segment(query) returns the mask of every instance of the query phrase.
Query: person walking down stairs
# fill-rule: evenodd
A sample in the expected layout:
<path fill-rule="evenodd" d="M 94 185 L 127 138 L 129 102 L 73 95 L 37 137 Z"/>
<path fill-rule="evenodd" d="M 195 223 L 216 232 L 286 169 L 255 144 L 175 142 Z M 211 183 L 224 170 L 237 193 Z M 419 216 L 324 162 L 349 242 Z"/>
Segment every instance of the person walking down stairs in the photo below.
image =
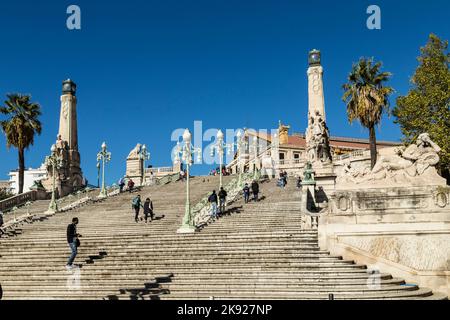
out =
<path fill-rule="evenodd" d="M 252 192 L 254 197 L 253 199 L 256 203 L 258 201 L 259 187 L 259 185 L 254 179 L 251 185 Z"/>
<path fill-rule="evenodd" d="M 68 225 L 67 230 L 67 241 L 71 250 L 71 254 L 69 258 L 68 262 L 66 266 L 67 269 L 72 269 L 73 267 L 73 263 L 76 257 L 77 253 L 77 249 L 80 245 L 80 242 L 78 238 L 82 236 L 81 235 L 77 233 L 77 229 L 76 227 L 79 221 L 75 216 L 72 220 L 72 223 Z"/>
<path fill-rule="evenodd" d="M 244 198 L 244 202 L 247 203 L 249 202 L 250 193 L 250 189 L 247 182 L 246 184 L 245 182 L 245 185 L 243 189 Z"/>
<path fill-rule="evenodd" d="M 146 198 L 146 200 L 144 204 L 144 209 L 145 223 L 147 223 L 148 217 L 149 215 L 150 217 L 150 222 L 152 221 L 154 217 L 153 208 L 153 204 L 150 198 Z"/>
<path fill-rule="evenodd" d="M 135 213 L 135 222 L 137 223 L 139 220 L 139 215 L 141 206 L 143 209 L 142 203 L 140 195 L 137 195 L 132 201 L 132 208 L 134 209 Z"/>
<path fill-rule="evenodd" d="M 125 177 L 121 177 L 119 180 L 119 183 L 120 193 L 122 193 L 125 186 Z"/>
<path fill-rule="evenodd" d="M 218 198 L 215 190 L 213 190 L 212 194 L 209 196 L 208 201 L 211 205 L 211 215 L 213 219 L 217 219 L 217 208 Z"/>
<path fill-rule="evenodd" d="M 223 215 L 225 214 L 226 205 L 226 201 L 227 193 L 224 189 L 225 188 L 221 187 L 219 192 L 218 195 L 220 208 L 219 209 L 220 214 Z"/>
<path fill-rule="evenodd" d="M 128 185 L 127 183 L 129 193 L 132 193 L 134 186 L 134 181 L 131 179 L 128 180 Z"/>
<path fill-rule="evenodd" d="M 3 227 L 4 221 L 3 216 L 3 212 L 1 211 L 0 211 L 0 237 L 2 236 L 3 232 L 2 225 Z"/>

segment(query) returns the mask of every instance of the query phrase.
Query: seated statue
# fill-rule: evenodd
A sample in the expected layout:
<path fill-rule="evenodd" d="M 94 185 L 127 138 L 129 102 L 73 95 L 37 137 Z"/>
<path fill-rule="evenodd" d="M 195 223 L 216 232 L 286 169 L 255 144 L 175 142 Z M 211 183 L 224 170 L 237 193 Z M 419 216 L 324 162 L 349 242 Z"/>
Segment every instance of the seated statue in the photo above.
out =
<path fill-rule="evenodd" d="M 130 152 L 127 158 L 128 159 L 138 158 L 139 156 L 140 150 L 141 152 L 141 146 L 142 146 L 139 142 Z"/>
<path fill-rule="evenodd" d="M 364 177 L 355 181 L 358 183 L 389 178 L 405 178 L 407 179 L 422 175 L 428 168 L 433 167 L 438 164 L 439 160 L 438 152 L 441 150 L 430 138 L 428 133 L 422 133 L 417 139 L 416 143 L 412 144 L 407 147 L 401 147 L 395 151 L 397 151 L 397 155 L 385 156 L 380 157 L 371 171 L 363 175 Z"/>
<path fill-rule="evenodd" d="M 348 160 L 344 162 L 343 175 L 337 179 L 339 179 L 339 181 L 346 183 L 344 182 L 358 183 L 358 179 L 359 179 L 363 178 L 366 174 L 370 173 L 370 169 L 368 168 L 364 168 L 360 170 L 355 169 L 352 165 L 351 161 L 349 160 Z"/>

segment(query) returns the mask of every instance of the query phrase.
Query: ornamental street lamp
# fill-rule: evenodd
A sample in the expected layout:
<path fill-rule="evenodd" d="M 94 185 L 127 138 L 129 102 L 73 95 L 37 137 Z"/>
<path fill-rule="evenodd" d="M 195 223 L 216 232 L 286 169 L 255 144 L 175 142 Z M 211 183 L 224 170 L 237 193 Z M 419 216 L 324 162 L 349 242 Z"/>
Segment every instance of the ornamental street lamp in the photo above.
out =
<path fill-rule="evenodd" d="M 253 146 L 251 146 L 252 149 L 254 153 L 254 174 L 253 179 L 256 179 L 257 175 L 257 166 L 258 148 L 258 140 L 257 136 L 254 136 L 253 139 Z"/>
<path fill-rule="evenodd" d="M 219 177 L 220 175 L 219 184 L 219 189 L 223 187 L 223 177 L 222 170 L 223 162 L 224 150 L 227 149 L 228 151 L 228 155 L 230 155 L 234 148 L 234 143 L 228 144 L 224 143 L 224 135 L 223 133 L 220 129 L 217 134 L 217 140 L 216 144 L 211 147 L 211 156 L 213 156 L 216 151 L 219 156 L 219 172 L 220 170 Z"/>
<path fill-rule="evenodd" d="M 146 169 L 145 162 L 150 159 L 150 154 L 147 149 L 146 145 L 144 144 L 141 149 L 140 154 L 139 152 L 139 157 L 143 162 L 143 168 L 141 180 L 141 185 L 145 185 L 146 181 Z"/>
<path fill-rule="evenodd" d="M 98 197 L 103 198 L 107 197 L 107 191 L 105 187 L 105 163 L 109 162 L 111 159 L 111 152 L 107 152 L 107 146 L 105 142 L 103 142 L 101 147 L 101 151 L 97 154 L 97 161 L 99 165 L 100 161 L 102 162 L 102 184 L 101 191 Z"/>
<path fill-rule="evenodd" d="M 236 137 L 237 135 L 237 144 L 236 142 L 237 148 L 237 152 L 239 176 L 238 181 L 239 186 L 243 185 L 242 184 L 242 177 L 243 169 L 241 156 L 242 154 L 242 149 L 245 148 L 245 141 L 246 129 L 244 129 L 244 134 L 241 133 L 241 131 L 238 131 Z"/>
<path fill-rule="evenodd" d="M 175 151 L 175 162 L 179 162 L 181 155 L 181 160 L 185 163 L 186 167 L 186 198 L 185 213 L 183 218 L 182 225 L 177 231 L 179 233 L 190 233 L 195 232 L 196 229 L 191 218 L 190 197 L 189 183 L 190 179 L 190 167 L 193 163 L 192 157 L 196 152 L 198 155 L 198 162 L 201 162 L 202 150 L 203 149 L 192 146 L 191 142 L 192 136 L 189 130 L 187 128 L 183 134 L 183 140 L 184 144 L 182 146 L 178 141 Z"/>
<path fill-rule="evenodd" d="M 273 173 L 274 175 L 278 175 L 279 171 L 279 137 L 277 133 L 274 133 L 272 141 L 271 149 L 271 153 L 274 164 Z"/>
<path fill-rule="evenodd" d="M 97 188 L 100 188 L 100 169 L 101 167 L 100 162 L 97 162 L 97 166 L 96 164 L 97 170 Z"/>
<path fill-rule="evenodd" d="M 47 167 L 51 167 L 52 169 L 52 191 L 51 202 L 50 202 L 48 210 L 45 212 L 48 214 L 53 214 L 59 211 L 58 206 L 56 199 L 56 170 L 61 168 L 62 166 L 62 158 L 57 154 L 56 150 L 56 146 L 54 143 L 51 148 L 51 155 L 46 157 L 46 158 L 45 162 Z"/>

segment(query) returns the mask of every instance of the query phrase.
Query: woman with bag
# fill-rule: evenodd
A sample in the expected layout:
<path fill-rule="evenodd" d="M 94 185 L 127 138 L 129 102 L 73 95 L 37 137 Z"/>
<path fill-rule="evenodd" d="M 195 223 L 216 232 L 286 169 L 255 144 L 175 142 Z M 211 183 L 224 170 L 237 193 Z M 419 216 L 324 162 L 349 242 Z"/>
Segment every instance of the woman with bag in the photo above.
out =
<path fill-rule="evenodd" d="M 144 204 L 144 209 L 145 223 L 147 223 L 148 216 L 150 215 L 150 221 L 152 221 L 154 216 L 153 209 L 153 204 L 150 198 L 146 198 L 146 200 Z"/>

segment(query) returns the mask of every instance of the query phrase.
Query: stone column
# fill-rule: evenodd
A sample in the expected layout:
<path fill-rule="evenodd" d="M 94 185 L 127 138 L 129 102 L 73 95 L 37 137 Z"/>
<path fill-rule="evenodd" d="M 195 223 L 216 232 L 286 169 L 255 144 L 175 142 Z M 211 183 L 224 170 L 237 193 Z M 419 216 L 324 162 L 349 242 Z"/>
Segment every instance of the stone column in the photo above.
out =
<path fill-rule="evenodd" d="M 56 143 L 55 144 L 58 156 L 62 159 L 61 164 L 57 171 L 57 183 L 60 196 L 64 196 L 74 191 L 74 189 L 82 187 L 84 183 L 82 172 L 80 165 L 80 155 L 78 149 L 77 120 L 77 109 L 76 84 L 69 79 L 63 82 L 62 94 L 60 99 L 61 103 L 59 129 Z M 42 182 L 48 191 L 51 186 L 51 179 Z M 48 168 L 48 177 L 52 178 L 52 168 Z"/>
<path fill-rule="evenodd" d="M 323 78 L 323 68 L 321 65 L 321 56 L 320 51 L 314 49 L 309 54 L 309 67 L 307 71 L 308 81 L 308 127 L 306 133 L 306 160 L 311 163 L 316 173 L 316 181 L 318 186 L 322 186 L 326 191 L 330 191 L 334 189 L 335 185 L 335 178 L 334 169 L 331 156 L 331 151 L 329 143 L 329 131 L 326 122 L 326 117 L 324 101 Z"/>

